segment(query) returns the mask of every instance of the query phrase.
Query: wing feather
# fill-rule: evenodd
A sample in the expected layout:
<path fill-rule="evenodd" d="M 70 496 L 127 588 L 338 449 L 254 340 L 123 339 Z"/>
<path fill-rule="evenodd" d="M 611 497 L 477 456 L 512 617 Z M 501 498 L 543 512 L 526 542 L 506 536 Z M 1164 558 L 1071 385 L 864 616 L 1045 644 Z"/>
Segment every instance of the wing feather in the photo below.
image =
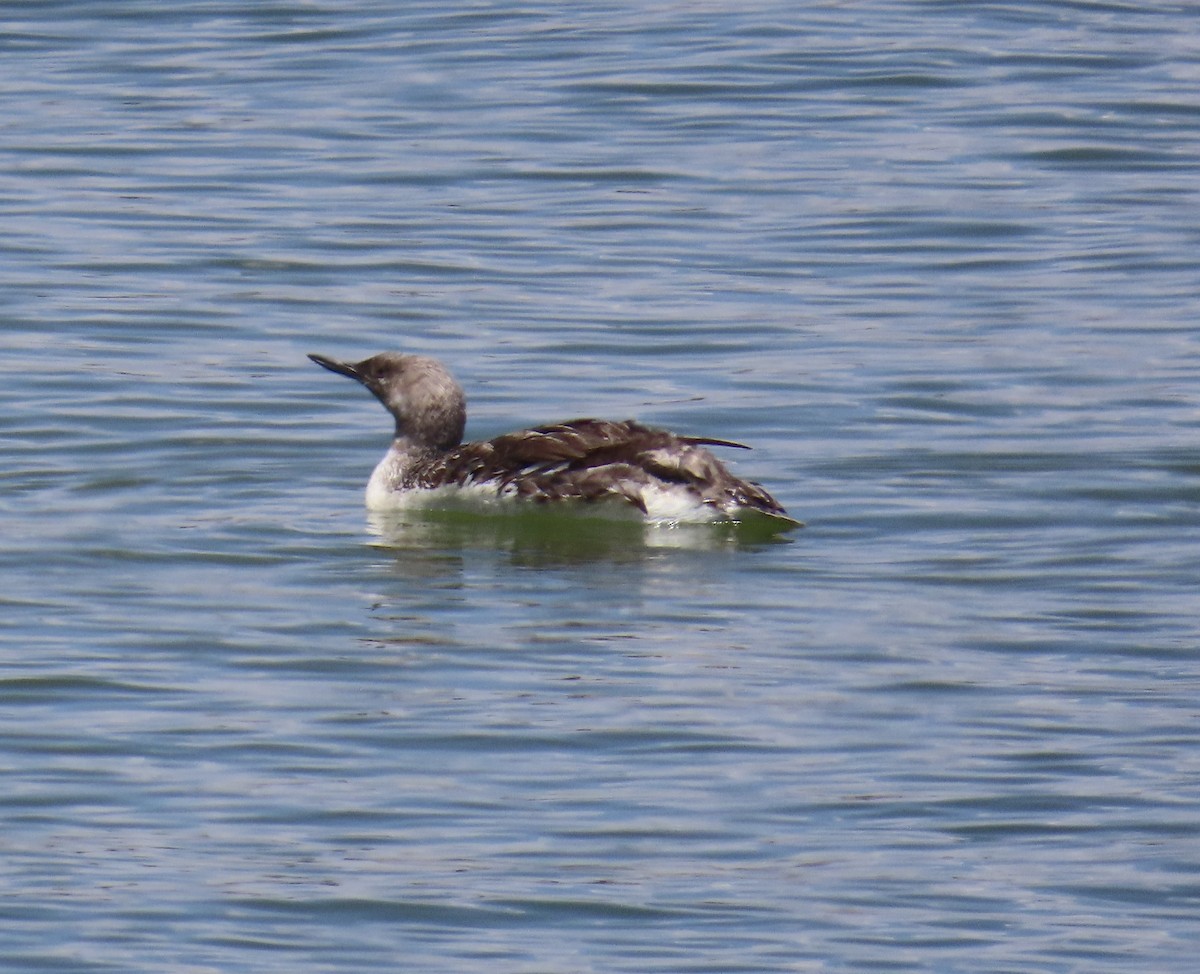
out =
<path fill-rule="evenodd" d="M 585 418 L 523 430 L 463 446 L 431 458 L 413 471 L 411 486 L 425 487 L 495 483 L 500 490 L 542 502 L 572 498 L 591 502 L 614 496 L 646 512 L 645 490 L 656 485 L 686 489 L 698 503 L 728 511 L 748 506 L 770 514 L 783 515 L 783 508 L 761 486 L 736 478 L 705 446 L 747 448 L 743 444 L 721 439 L 677 435 L 630 420 L 610 421 Z"/>

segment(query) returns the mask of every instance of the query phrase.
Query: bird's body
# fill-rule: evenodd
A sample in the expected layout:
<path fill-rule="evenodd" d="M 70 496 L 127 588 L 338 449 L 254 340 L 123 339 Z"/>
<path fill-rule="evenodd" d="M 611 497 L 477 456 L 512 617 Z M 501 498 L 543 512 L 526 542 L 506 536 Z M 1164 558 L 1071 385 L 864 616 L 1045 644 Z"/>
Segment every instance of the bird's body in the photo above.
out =
<path fill-rule="evenodd" d="M 394 441 L 368 481 L 366 504 L 373 509 L 469 498 L 486 504 L 510 500 L 527 503 L 581 506 L 634 514 L 655 522 L 704 521 L 739 521 L 748 517 L 771 518 L 786 526 L 798 525 L 763 487 L 733 476 L 706 446 L 744 447 L 731 441 L 679 435 L 632 421 L 584 419 L 526 429 L 487 440 L 461 444 L 465 420 L 465 398 L 459 385 L 438 361 L 422 356 L 382 353 L 354 365 L 310 354 L 316 364 L 362 382 L 387 408 L 397 422 Z"/>

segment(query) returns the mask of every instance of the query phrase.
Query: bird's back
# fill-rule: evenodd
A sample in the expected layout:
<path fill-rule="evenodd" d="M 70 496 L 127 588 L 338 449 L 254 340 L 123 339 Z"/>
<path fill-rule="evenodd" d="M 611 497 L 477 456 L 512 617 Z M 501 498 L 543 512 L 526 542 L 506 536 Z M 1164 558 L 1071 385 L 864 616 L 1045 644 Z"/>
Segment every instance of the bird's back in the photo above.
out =
<path fill-rule="evenodd" d="M 489 486 L 500 496 L 518 497 L 538 502 L 623 500 L 651 517 L 688 520 L 734 518 L 751 511 L 791 521 L 779 503 L 759 485 L 737 478 L 707 449 L 708 445 L 742 447 L 729 441 L 677 435 L 632 421 L 578 420 L 533 428 L 462 446 L 422 461 L 407 473 L 405 489 Z"/>

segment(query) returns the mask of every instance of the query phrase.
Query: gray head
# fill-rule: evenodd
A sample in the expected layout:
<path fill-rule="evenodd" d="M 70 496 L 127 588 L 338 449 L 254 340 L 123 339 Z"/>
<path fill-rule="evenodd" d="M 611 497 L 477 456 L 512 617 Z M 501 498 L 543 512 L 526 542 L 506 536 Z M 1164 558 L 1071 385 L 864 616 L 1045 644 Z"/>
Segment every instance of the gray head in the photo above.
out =
<path fill-rule="evenodd" d="M 424 356 L 385 352 L 352 364 L 314 354 L 309 355 L 310 359 L 330 371 L 356 379 L 374 394 L 395 418 L 397 437 L 408 439 L 414 444 L 441 450 L 451 449 L 461 443 L 465 425 L 466 405 L 464 391 L 438 360 Z"/>

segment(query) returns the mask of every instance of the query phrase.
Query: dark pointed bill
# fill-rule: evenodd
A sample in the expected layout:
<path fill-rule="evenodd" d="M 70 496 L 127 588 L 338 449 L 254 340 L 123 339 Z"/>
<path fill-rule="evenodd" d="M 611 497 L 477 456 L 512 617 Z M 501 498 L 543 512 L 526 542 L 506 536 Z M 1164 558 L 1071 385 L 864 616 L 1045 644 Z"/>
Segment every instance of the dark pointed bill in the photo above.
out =
<path fill-rule="evenodd" d="M 335 373 L 349 377 L 361 382 L 363 378 L 355 365 L 326 357 L 318 354 L 309 353 L 308 357 L 317 364 Z"/>

